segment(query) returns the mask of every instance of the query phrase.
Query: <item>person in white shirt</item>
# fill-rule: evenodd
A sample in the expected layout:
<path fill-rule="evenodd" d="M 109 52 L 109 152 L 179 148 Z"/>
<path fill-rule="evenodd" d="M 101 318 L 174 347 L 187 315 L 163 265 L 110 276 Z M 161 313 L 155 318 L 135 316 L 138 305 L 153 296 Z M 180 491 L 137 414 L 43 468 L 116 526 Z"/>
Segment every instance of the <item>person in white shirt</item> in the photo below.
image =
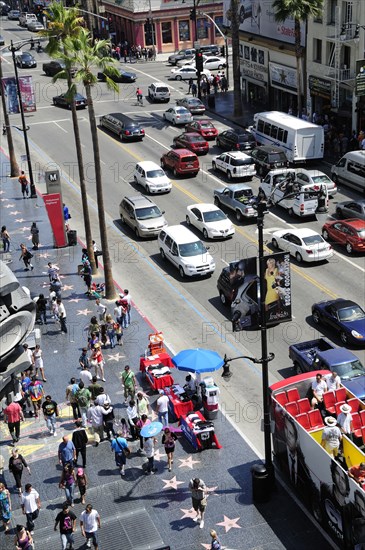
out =
<path fill-rule="evenodd" d="M 95 399 L 95 404 L 102 406 L 103 406 L 105 402 L 111 403 L 111 400 L 109 396 L 105 391 L 104 388 L 100 388 L 100 392 Z"/>
<path fill-rule="evenodd" d="M 56 278 L 57 280 L 59 277 L 58 273 L 60 268 L 50 262 L 48 264 L 48 268 L 47 272 L 49 277 L 50 282 L 51 281 Z"/>
<path fill-rule="evenodd" d="M 96 312 L 99 318 L 99 321 L 105 321 L 106 312 L 107 310 L 107 306 L 101 303 L 100 299 L 98 297 L 95 302 L 96 308 Z"/>
<path fill-rule="evenodd" d="M 338 454 L 339 447 L 342 439 L 342 434 L 340 430 L 337 425 L 337 420 L 333 417 L 326 417 L 324 420 L 326 427 L 322 431 L 322 436 L 321 445 L 334 459 Z"/>
<path fill-rule="evenodd" d="M 28 531 L 32 534 L 34 533 L 34 520 L 38 517 L 41 504 L 39 493 L 34 489 L 30 483 L 25 485 L 25 490 L 22 495 L 21 502 L 22 512 L 26 515 L 27 521 L 27 527 Z"/>
<path fill-rule="evenodd" d="M 86 507 L 85 511 L 82 512 L 80 516 L 80 524 L 82 536 L 86 538 L 87 542 L 85 547 L 90 548 L 91 546 L 91 542 L 92 540 L 95 550 L 98 550 L 98 535 L 97 531 L 101 528 L 100 516 L 96 509 L 95 511 L 90 503 Z"/>
<path fill-rule="evenodd" d="M 130 325 L 131 319 L 131 313 L 132 299 L 128 289 L 124 289 L 123 293 L 120 294 L 120 297 L 123 301 L 127 302 L 127 310 L 125 314 L 125 326 L 122 328 L 126 328 Z"/>
<path fill-rule="evenodd" d="M 325 381 L 327 385 L 328 391 L 335 391 L 335 390 L 340 388 L 341 379 L 340 378 L 337 373 L 337 372 L 334 371 L 330 374 L 325 376 Z"/>
<path fill-rule="evenodd" d="M 343 404 L 340 408 L 341 412 L 338 416 L 337 419 L 337 423 L 342 433 L 346 435 L 352 439 L 352 417 L 351 413 L 352 409 L 350 405 L 346 404 Z"/>
<path fill-rule="evenodd" d="M 80 379 L 84 384 L 85 387 L 87 387 L 91 384 L 92 380 L 92 375 L 89 369 L 84 365 L 81 371 L 80 372 Z"/>
<path fill-rule="evenodd" d="M 325 381 L 323 379 L 321 374 L 317 372 L 316 376 L 316 380 L 312 382 L 311 388 L 312 388 L 313 393 L 313 397 L 311 402 L 312 408 L 313 409 L 317 406 L 321 404 L 323 401 L 323 395 L 327 390 L 327 385 Z"/>
<path fill-rule="evenodd" d="M 104 418 L 104 414 L 109 413 L 102 406 L 93 404 L 87 411 L 87 417 L 91 425 L 92 431 L 94 435 L 95 442 L 95 446 L 98 446 L 101 440 L 103 440 L 104 432 L 103 428 Z"/>
<path fill-rule="evenodd" d="M 66 317 L 66 312 L 65 307 L 62 302 L 61 299 L 57 299 L 58 313 L 59 320 L 61 325 L 61 332 L 67 334 Z"/>
<path fill-rule="evenodd" d="M 159 390 L 160 396 L 157 400 L 156 402 L 158 417 L 158 421 L 161 422 L 165 426 L 169 425 L 168 424 L 168 406 L 169 400 L 167 395 L 165 395 L 163 389 Z"/>
<path fill-rule="evenodd" d="M 144 442 L 143 449 L 148 460 L 147 469 L 146 467 L 145 473 L 146 475 L 153 474 L 154 474 L 156 470 L 154 466 L 154 464 L 155 444 L 157 443 L 157 439 L 156 439 L 152 437 L 147 437 L 149 438 L 144 438 Z"/>

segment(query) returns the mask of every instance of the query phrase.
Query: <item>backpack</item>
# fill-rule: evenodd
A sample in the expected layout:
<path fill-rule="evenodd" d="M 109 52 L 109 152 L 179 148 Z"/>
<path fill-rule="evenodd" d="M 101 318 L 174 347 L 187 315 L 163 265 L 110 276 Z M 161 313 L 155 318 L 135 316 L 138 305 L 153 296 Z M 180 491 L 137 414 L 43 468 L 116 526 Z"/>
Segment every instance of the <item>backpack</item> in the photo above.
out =
<path fill-rule="evenodd" d="M 78 390 L 75 395 L 78 403 L 80 406 L 81 407 L 86 407 L 89 405 L 89 401 L 90 401 L 87 393 L 85 393 L 89 390 L 86 390 L 84 387 L 82 390 Z"/>
<path fill-rule="evenodd" d="M 77 396 L 76 395 L 79 390 L 78 384 L 73 384 L 71 392 L 73 396 Z"/>

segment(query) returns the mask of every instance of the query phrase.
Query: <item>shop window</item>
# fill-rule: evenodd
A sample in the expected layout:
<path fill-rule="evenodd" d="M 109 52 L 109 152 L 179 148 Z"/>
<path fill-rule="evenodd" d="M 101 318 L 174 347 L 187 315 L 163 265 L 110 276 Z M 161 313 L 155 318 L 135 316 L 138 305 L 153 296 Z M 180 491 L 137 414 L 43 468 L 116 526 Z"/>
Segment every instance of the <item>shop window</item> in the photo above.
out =
<path fill-rule="evenodd" d="M 335 25 L 335 17 L 337 4 L 337 0 L 329 0 L 327 6 L 327 24 L 330 25 Z"/>
<path fill-rule="evenodd" d="M 334 67 L 335 63 L 335 44 L 332 42 L 327 42 L 326 51 L 326 65 L 333 67 Z"/>
<path fill-rule="evenodd" d="M 144 26 L 145 38 L 145 46 L 151 46 L 155 44 L 156 44 L 155 28 L 155 24 L 150 21 L 146 22 Z"/>
<path fill-rule="evenodd" d="M 197 21 L 197 25 L 198 39 L 203 39 L 208 38 L 208 27 L 206 19 L 198 19 Z"/>
<path fill-rule="evenodd" d="M 179 21 L 179 41 L 182 42 L 189 41 L 190 39 L 190 28 L 189 21 L 187 20 L 181 20 L 183 21 Z"/>
<path fill-rule="evenodd" d="M 162 22 L 161 25 L 162 39 L 163 44 L 172 43 L 172 31 L 171 22 Z"/>
<path fill-rule="evenodd" d="M 322 40 L 314 38 L 313 41 L 313 61 L 317 63 L 322 63 Z"/>

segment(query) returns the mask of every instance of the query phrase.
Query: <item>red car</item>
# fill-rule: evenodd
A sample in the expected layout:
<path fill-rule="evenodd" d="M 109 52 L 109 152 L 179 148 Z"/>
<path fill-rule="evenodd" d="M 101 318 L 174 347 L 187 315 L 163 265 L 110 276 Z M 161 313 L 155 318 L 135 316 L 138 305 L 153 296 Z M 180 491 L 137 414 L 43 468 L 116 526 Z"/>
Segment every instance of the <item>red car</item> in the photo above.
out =
<path fill-rule="evenodd" d="M 324 239 L 346 246 L 346 251 L 350 254 L 354 251 L 361 252 L 365 251 L 365 220 L 357 219 L 348 219 L 346 220 L 336 220 L 325 223 L 322 229 L 322 234 Z"/>
<path fill-rule="evenodd" d="M 198 120 L 196 121 L 192 121 L 185 126 L 186 132 L 190 132 L 199 133 L 203 137 L 208 140 L 214 139 L 218 135 L 218 131 L 215 127 L 210 120 Z"/>
<path fill-rule="evenodd" d="M 197 154 L 207 154 L 209 151 L 209 147 L 208 143 L 200 134 L 196 133 L 188 133 L 186 132 L 178 136 L 173 139 L 173 147 L 188 149 Z"/>

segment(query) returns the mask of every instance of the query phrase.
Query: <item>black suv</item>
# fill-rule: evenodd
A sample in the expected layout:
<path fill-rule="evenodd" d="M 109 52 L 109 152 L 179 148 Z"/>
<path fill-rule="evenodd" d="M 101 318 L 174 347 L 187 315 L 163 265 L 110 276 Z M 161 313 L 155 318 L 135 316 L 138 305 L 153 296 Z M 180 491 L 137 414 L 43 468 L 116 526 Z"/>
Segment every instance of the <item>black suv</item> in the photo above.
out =
<path fill-rule="evenodd" d="M 221 148 L 225 150 L 231 151 L 242 151 L 249 152 L 256 146 L 256 142 L 254 137 L 252 133 L 246 130 L 242 129 L 230 129 L 220 133 L 216 139 L 216 145 Z"/>
<path fill-rule="evenodd" d="M 112 113 L 102 116 L 100 119 L 100 126 L 118 135 L 121 140 L 140 140 L 142 141 L 145 136 L 145 132 L 140 125 L 131 119 L 127 116 L 121 113 Z"/>
<path fill-rule="evenodd" d="M 260 177 L 265 177 L 270 170 L 289 167 L 289 162 L 286 156 L 285 152 L 282 148 L 273 146 L 257 146 L 252 150 L 251 155 L 255 162 L 257 173 Z"/>
<path fill-rule="evenodd" d="M 180 51 L 169 56 L 168 61 L 168 63 L 172 65 L 176 65 L 178 61 L 183 60 L 189 60 L 189 59 L 193 60 L 195 56 L 195 50 L 196 49 L 192 48 L 190 49 L 186 49 L 180 50 Z"/>

